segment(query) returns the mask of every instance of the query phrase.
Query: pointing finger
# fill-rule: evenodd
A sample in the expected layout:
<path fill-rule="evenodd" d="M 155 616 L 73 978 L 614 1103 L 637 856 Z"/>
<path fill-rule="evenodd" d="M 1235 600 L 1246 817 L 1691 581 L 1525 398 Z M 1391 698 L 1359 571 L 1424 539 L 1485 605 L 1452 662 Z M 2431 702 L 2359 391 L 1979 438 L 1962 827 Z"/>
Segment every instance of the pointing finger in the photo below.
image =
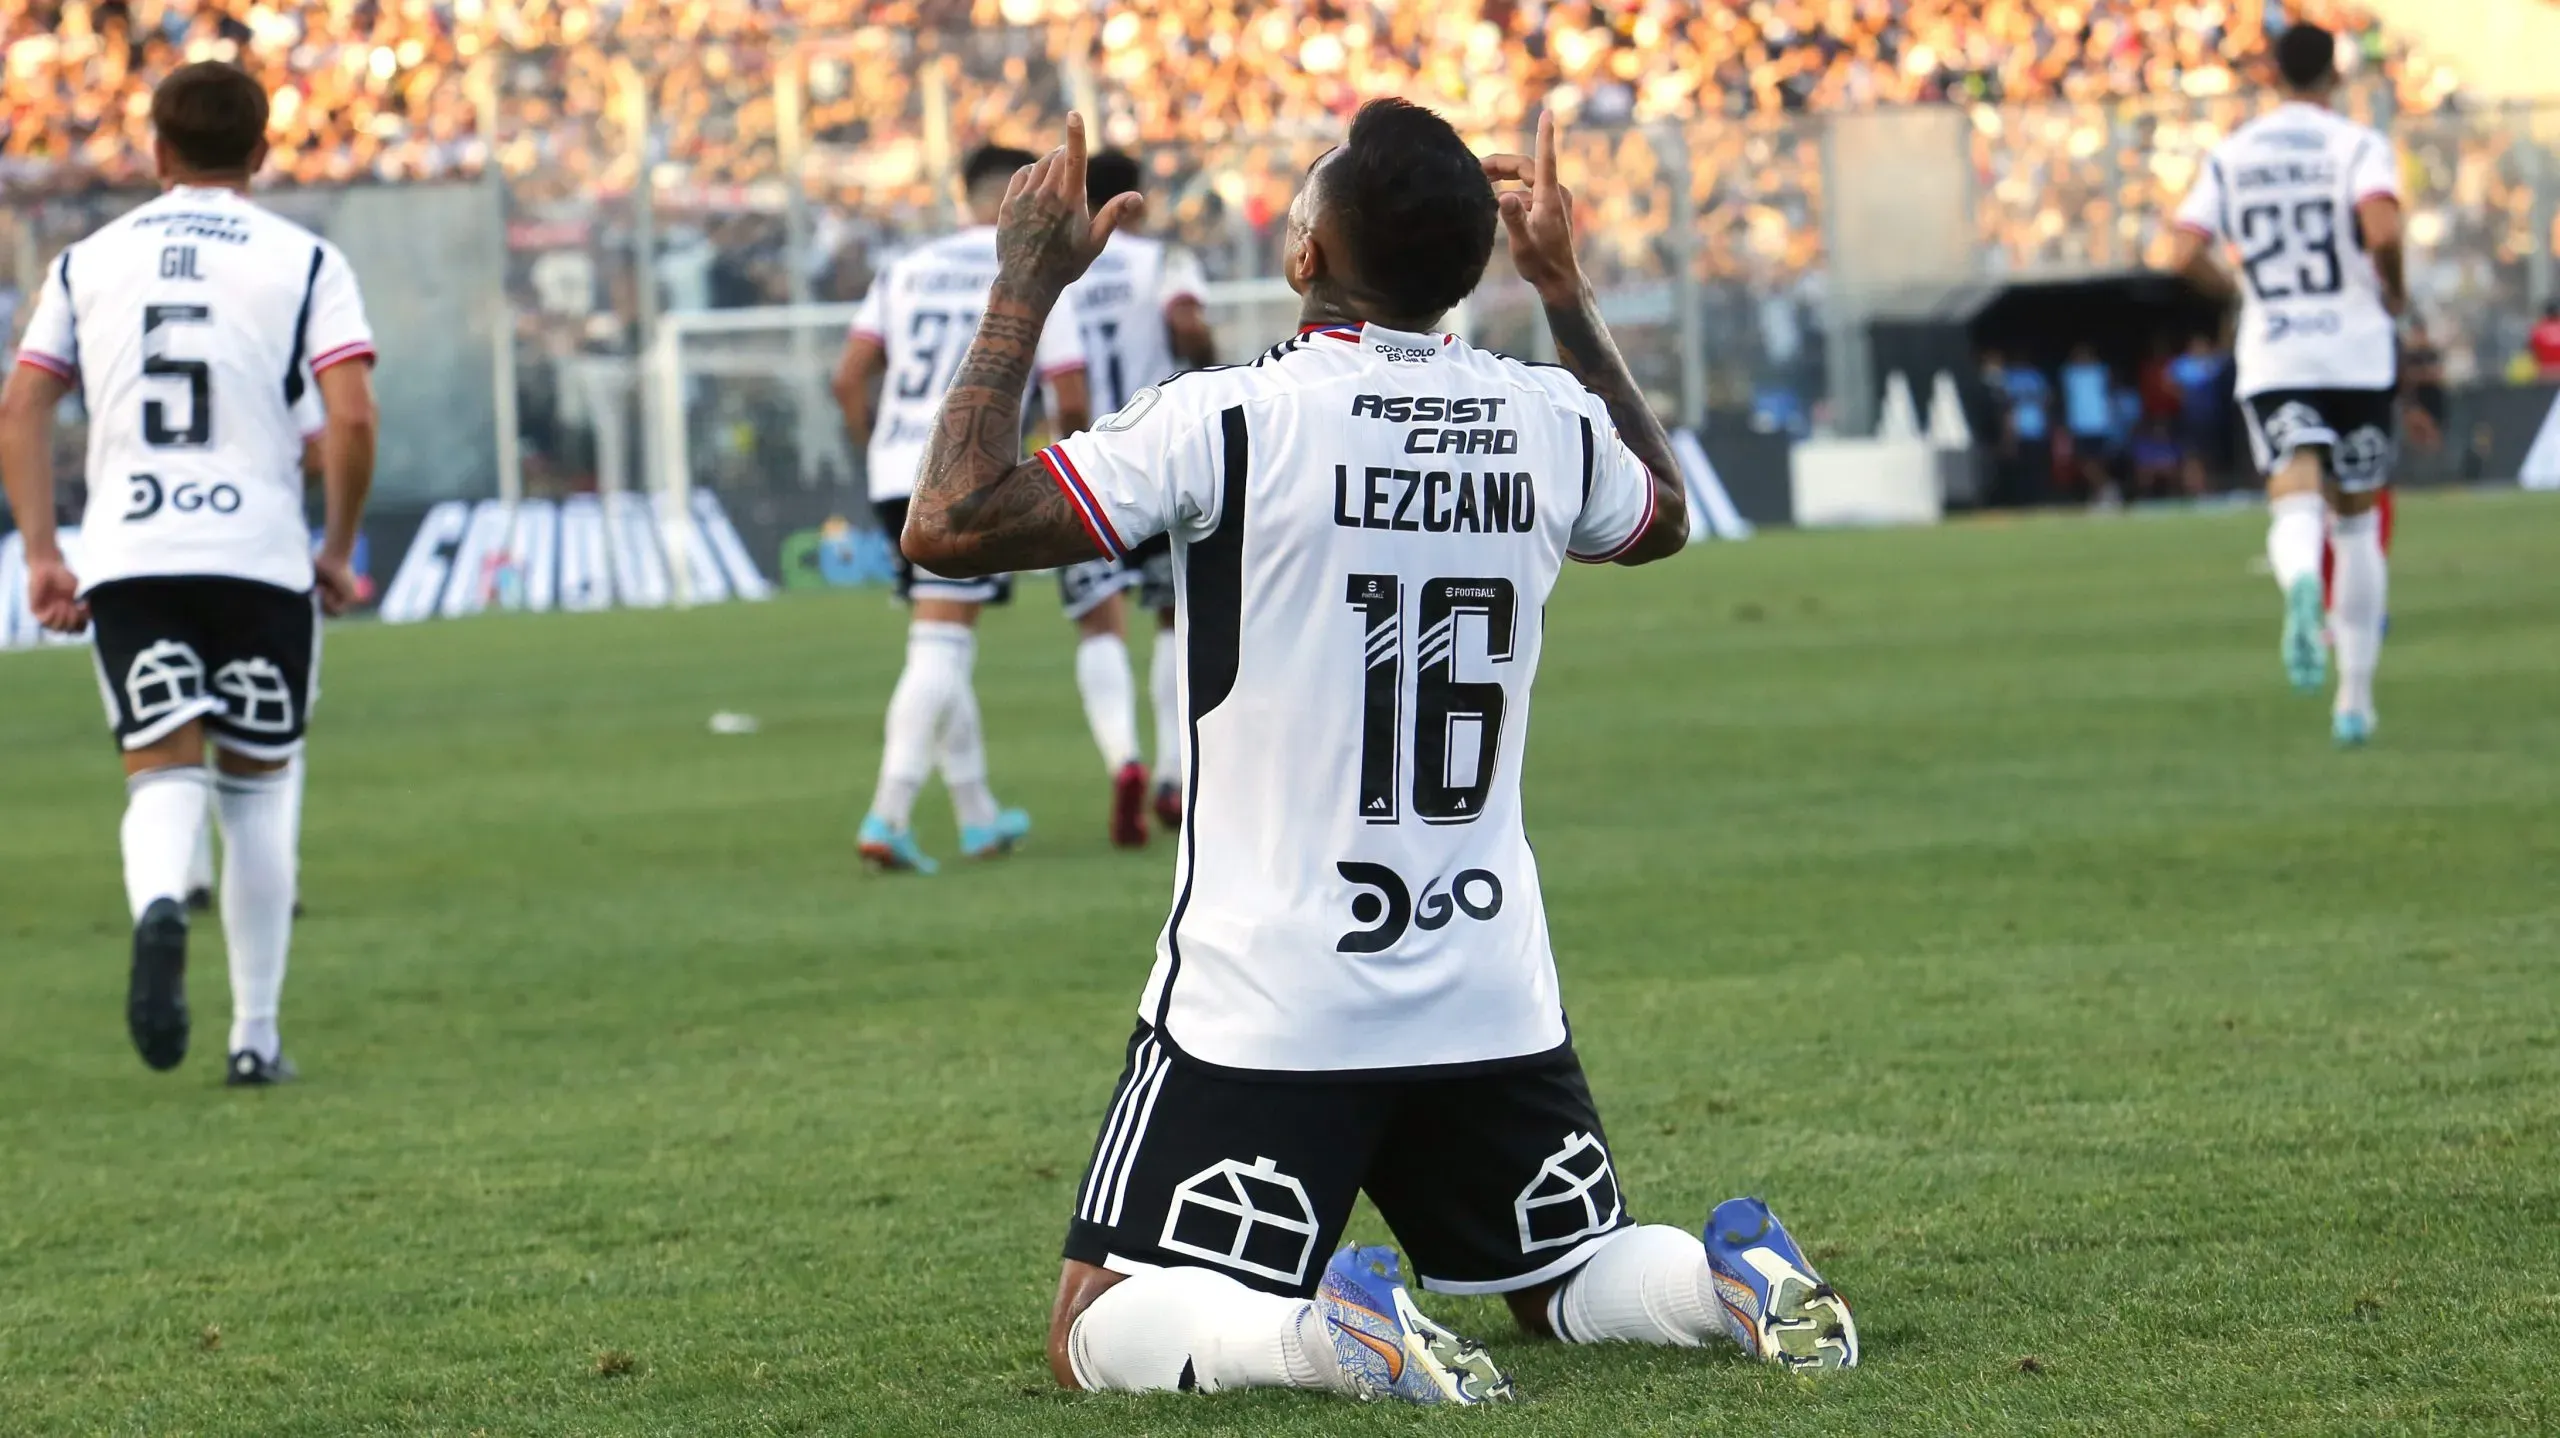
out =
<path fill-rule="evenodd" d="M 1554 189 L 1557 179 L 1558 124 L 1553 110 L 1541 111 L 1538 132 L 1534 187 L 1542 195 Z"/>

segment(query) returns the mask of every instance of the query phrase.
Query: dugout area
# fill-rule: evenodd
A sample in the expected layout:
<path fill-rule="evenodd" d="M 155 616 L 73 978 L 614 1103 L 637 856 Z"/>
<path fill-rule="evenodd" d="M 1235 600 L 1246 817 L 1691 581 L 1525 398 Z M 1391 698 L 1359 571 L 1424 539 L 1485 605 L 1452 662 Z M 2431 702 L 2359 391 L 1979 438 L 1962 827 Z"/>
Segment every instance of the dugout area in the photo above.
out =
<path fill-rule="evenodd" d="M 1870 323 L 1873 384 L 1880 408 L 1886 377 L 1897 370 L 1908 376 L 1926 425 L 1932 378 L 1942 370 L 1955 376 L 1971 431 L 1980 439 L 1997 433 L 2000 409 L 1980 380 L 1982 354 L 1997 349 L 2012 363 L 2032 363 L 2054 377 L 2077 345 L 2087 343 L 2120 377 L 2130 378 L 2159 345 L 2174 353 L 2196 335 L 2222 336 L 2229 322 L 2225 308 L 2181 281 L 2154 271 L 2124 271 L 2066 277 L 1975 282 L 1910 297 L 1877 313 Z"/>

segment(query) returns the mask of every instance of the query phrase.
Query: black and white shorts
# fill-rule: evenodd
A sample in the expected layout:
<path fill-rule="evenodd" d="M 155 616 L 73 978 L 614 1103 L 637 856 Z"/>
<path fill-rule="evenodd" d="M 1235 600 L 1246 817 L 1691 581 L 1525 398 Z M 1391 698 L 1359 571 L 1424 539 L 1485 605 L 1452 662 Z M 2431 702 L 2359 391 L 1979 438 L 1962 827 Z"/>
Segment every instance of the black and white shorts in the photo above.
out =
<path fill-rule="evenodd" d="M 1123 1272 L 1166 1266 L 1209 1266 L 1265 1292 L 1312 1294 L 1363 1190 L 1383 1216 L 1427 1289 L 1461 1294 L 1504 1293 L 1545 1283 L 1578 1268 L 1602 1238 L 1630 1224 L 1600 1123 L 1577 1059 L 1568 1050 L 1491 1070 L 1430 1077 L 1328 1079 L 1300 1074 L 1239 1076 L 1182 1058 L 1142 1022 L 1080 1189 L 1063 1256 Z"/>
<path fill-rule="evenodd" d="M 1173 608 L 1175 594 L 1170 541 L 1160 534 L 1140 544 L 1120 560 L 1097 558 L 1061 568 L 1058 572 L 1062 609 L 1069 620 L 1081 619 L 1111 595 L 1131 590 L 1139 591 L 1139 603 L 1153 611 Z"/>
<path fill-rule="evenodd" d="M 2298 449 L 2315 445 L 2327 448 L 2329 473 L 2345 493 L 2364 493 L 2388 484 L 2396 447 L 2394 436 L 2395 391 L 2388 389 L 2293 389 L 2268 391 L 2242 398 L 2239 404 L 2259 473 L 2272 474 Z"/>
<path fill-rule="evenodd" d="M 898 545 L 909 505 L 908 498 L 873 501 L 873 510 L 888 541 L 894 563 L 896 593 L 901 600 L 936 599 L 985 605 L 1009 603 L 1012 587 L 1010 574 L 969 579 L 946 578 L 910 564 Z"/>
<path fill-rule="evenodd" d="M 135 577 L 99 583 L 85 595 L 93 619 L 94 655 L 110 727 L 124 750 L 145 748 L 199 717 L 217 745 L 252 758 L 281 762 L 302 746 L 310 708 L 318 697 L 319 617 L 315 595 L 236 577 Z"/>

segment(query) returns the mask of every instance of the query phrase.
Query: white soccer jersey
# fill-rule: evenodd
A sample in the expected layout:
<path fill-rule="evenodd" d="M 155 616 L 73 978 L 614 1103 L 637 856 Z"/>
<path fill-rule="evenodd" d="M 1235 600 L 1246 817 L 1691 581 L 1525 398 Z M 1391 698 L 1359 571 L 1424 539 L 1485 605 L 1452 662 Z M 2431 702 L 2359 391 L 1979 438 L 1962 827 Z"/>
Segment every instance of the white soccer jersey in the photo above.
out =
<path fill-rule="evenodd" d="M 1139 388 L 1170 376 L 1178 368 L 1165 318 L 1168 309 L 1182 300 L 1200 300 L 1205 283 L 1198 261 L 1189 252 L 1151 237 L 1115 232 L 1086 275 L 1068 288 L 1060 306 L 1074 316 L 1088 363 L 1088 385 L 1096 415 L 1118 410 Z"/>
<path fill-rule="evenodd" d="M 996 229 L 979 225 L 918 248 L 891 262 L 877 277 L 859 305 L 852 327 L 853 336 L 878 342 L 886 354 L 886 370 L 867 448 L 868 493 L 875 502 L 911 496 L 942 399 L 978 327 L 997 273 Z M 1073 316 L 1061 305 L 1043 331 L 1034 358 L 1040 381 L 1086 366 Z"/>
<path fill-rule="evenodd" d="M 1524 835 L 1518 785 L 1546 602 L 1566 556 L 1604 561 L 1625 552 L 1652 522 L 1653 481 L 1614 431 L 1604 404 L 1564 371 L 1480 351 L 1453 337 L 1344 326 L 1308 331 L 1249 365 L 1192 371 L 1140 392 L 1120 411 L 1040 453 L 1106 554 L 1169 532 L 1180 594 L 1178 631 L 1189 768 L 1175 896 L 1140 1012 L 1187 1055 L 1247 1070 L 1376 1071 L 1486 1062 L 1552 1051 L 1567 1041 L 1534 857 Z"/>
<path fill-rule="evenodd" d="M 225 188 L 175 187 L 66 249 L 46 273 L 18 358 L 79 383 L 89 418 L 88 503 L 82 522 L 81 585 L 149 575 L 228 576 L 304 591 L 313 584 L 301 462 L 306 424 L 318 417 L 306 392 L 313 374 L 375 353 L 355 277 L 344 256 L 327 241 Z"/>
<path fill-rule="evenodd" d="M 2387 137 L 2321 106 L 2293 101 L 2244 124 L 2212 152 L 2176 216 L 2176 224 L 2237 248 L 2245 298 L 2236 348 L 2237 392 L 2243 396 L 2288 389 L 2390 389 L 2396 382 L 2395 325 L 2384 306 L 2380 277 L 2361 240 L 2354 210 L 2359 202 L 2376 196 L 2399 197 L 2394 151 Z"/>

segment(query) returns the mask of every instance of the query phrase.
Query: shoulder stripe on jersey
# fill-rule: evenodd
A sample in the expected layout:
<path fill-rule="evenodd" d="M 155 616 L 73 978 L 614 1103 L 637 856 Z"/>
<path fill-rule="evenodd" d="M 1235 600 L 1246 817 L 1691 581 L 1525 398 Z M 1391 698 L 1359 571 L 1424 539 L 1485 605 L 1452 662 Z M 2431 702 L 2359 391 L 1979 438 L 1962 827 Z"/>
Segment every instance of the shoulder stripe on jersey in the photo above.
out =
<path fill-rule="evenodd" d="M 70 275 L 72 247 L 67 245 L 59 257 L 58 272 L 65 300 L 66 324 L 72 336 L 72 353 L 70 360 L 76 370 L 78 351 L 77 326 L 77 308 Z"/>
<path fill-rule="evenodd" d="M 1588 509 L 1594 474 L 1595 446 L 1592 423 L 1587 415 L 1578 415 L 1580 430 L 1581 456 L 1581 500 L 1583 508 Z"/>
<path fill-rule="evenodd" d="M 1127 547 L 1119 538 L 1106 512 L 1096 500 L 1070 458 L 1059 445 L 1053 444 L 1037 452 L 1036 458 L 1064 493 L 1088 535 L 1104 556 L 1116 560 L 1126 556 Z"/>
<path fill-rule="evenodd" d="M 302 363 L 307 342 L 307 326 L 313 303 L 317 278 L 323 263 L 325 252 L 320 245 L 314 244 L 306 276 L 305 289 L 296 318 L 292 343 L 283 379 L 283 389 L 287 406 L 297 404 L 305 391 Z"/>
<path fill-rule="evenodd" d="M 1198 807 L 1202 796 L 1199 722 L 1232 695 L 1240 658 L 1242 555 L 1247 517 L 1250 438 L 1243 407 L 1229 406 L 1221 415 L 1224 458 L 1219 526 L 1209 535 L 1186 546 L 1181 567 L 1186 644 L 1182 657 L 1188 706 L 1185 750 L 1189 771 L 1184 791 L 1183 878 L 1165 931 L 1169 965 L 1152 1023 L 1163 1033 L 1182 963 L 1181 934 L 1197 871 Z"/>

